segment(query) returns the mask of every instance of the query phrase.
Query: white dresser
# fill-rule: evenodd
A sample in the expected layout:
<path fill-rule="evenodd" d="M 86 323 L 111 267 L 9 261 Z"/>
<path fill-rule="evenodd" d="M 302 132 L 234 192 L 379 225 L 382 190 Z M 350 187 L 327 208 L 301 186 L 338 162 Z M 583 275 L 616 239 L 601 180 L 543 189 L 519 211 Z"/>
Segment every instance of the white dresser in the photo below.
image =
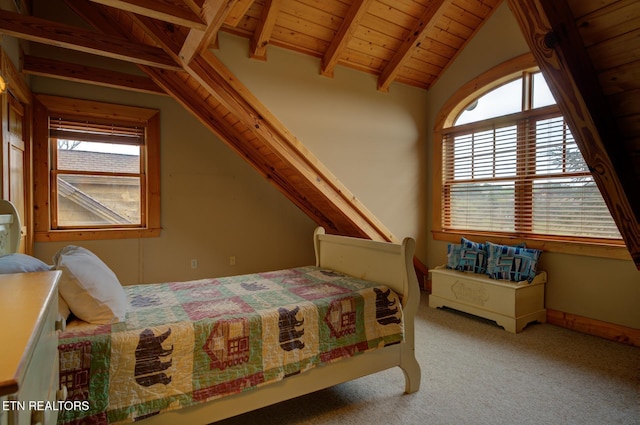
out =
<path fill-rule="evenodd" d="M 62 325 L 55 322 L 58 318 L 58 289 L 59 271 L 40 272 L 0 275 L 0 351 L 0 425 L 53 425 L 57 422 L 56 398 L 58 386 L 58 372 L 59 368 L 57 347 L 58 339 L 56 327 Z"/>

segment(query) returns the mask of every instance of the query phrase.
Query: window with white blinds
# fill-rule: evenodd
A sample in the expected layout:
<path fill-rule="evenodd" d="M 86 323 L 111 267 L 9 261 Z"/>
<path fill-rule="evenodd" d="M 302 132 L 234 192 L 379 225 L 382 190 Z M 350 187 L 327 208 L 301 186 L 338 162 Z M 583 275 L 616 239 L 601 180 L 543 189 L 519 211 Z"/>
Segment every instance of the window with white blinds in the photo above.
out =
<path fill-rule="evenodd" d="M 574 238 L 622 239 L 569 129 L 557 107 L 553 105 L 531 109 L 451 127 L 443 130 L 442 161 L 442 229 L 486 232 L 517 235 L 521 237 L 550 235 Z M 483 103 L 481 98 L 472 103 L 474 108 Z M 524 99 L 523 105 L 536 104 L 530 99 Z M 522 90 L 517 93 L 529 93 L 533 91 Z"/>
<path fill-rule="evenodd" d="M 52 218 L 52 229 L 134 227 L 138 227 L 144 224 L 143 208 L 145 192 L 144 156 L 145 134 L 145 127 L 141 125 L 120 123 L 114 120 L 79 119 L 59 116 L 49 118 L 49 134 L 53 159 L 51 163 L 51 181 L 56 183 L 51 185 Z"/>
<path fill-rule="evenodd" d="M 160 232 L 160 110 L 132 106 L 38 94 L 34 98 L 34 147 L 33 151 L 34 175 L 34 220 L 35 240 L 48 242 L 151 237 L 158 237 Z"/>

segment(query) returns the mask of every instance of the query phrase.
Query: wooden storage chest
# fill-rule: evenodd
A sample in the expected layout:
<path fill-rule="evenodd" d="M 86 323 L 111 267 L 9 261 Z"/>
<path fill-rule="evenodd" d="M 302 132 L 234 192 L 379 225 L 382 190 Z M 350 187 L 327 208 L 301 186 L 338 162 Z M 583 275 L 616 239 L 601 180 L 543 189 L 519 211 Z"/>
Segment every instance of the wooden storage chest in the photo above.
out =
<path fill-rule="evenodd" d="M 546 323 L 546 310 L 544 306 L 544 291 L 547 278 L 546 272 L 539 272 L 532 282 L 515 282 L 492 279 L 487 276 L 473 273 L 453 270 L 441 266 L 429 271 L 432 275 L 432 291 L 429 297 L 429 306 L 433 308 L 442 307 L 447 307 L 492 320 L 509 332 L 515 333 L 519 332 L 528 324 L 535 321 Z"/>

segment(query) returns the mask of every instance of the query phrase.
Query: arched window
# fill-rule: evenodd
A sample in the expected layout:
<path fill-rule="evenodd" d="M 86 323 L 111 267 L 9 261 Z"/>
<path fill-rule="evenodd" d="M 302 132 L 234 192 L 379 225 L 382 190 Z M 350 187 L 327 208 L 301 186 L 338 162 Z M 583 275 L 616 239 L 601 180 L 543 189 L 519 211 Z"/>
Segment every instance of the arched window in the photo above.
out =
<path fill-rule="evenodd" d="M 441 165 L 435 184 L 438 190 L 435 231 L 443 234 L 482 235 L 486 237 L 511 238 L 536 241 L 583 242 L 591 244 L 622 244 L 621 237 L 564 119 L 542 75 L 527 54 L 493 70 L 461 89 L 444 108 L 436 128 L 437 159 Z M 526 65 L 515 71 L 517 64 Z"/>

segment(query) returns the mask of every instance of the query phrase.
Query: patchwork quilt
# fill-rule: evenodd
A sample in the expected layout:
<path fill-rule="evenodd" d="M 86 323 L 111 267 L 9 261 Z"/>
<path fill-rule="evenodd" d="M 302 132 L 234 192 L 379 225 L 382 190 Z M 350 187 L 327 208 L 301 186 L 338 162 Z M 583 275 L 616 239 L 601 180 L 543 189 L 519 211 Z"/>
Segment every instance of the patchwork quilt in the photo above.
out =
<path fill-rule="evenodd" d="M 60 383 L 68 388 L 68 398 L 84 408 L 59 412 L 58 424 L 116 424 L 133 422 L 152 415 L 238 393 L 281 380 L 319 365 L 332 362 L 383 346 L 401 342 L 403 338 L 402 312 L 398 295 L 386 287 L 314 267 L 302 267 L 265 273 L 181 282 L 139 285 L 125 287 L 130 303 L 125 322 L 107 325 L 93 325 L 80 321 L 72 321 L 59 338 Z"/>

